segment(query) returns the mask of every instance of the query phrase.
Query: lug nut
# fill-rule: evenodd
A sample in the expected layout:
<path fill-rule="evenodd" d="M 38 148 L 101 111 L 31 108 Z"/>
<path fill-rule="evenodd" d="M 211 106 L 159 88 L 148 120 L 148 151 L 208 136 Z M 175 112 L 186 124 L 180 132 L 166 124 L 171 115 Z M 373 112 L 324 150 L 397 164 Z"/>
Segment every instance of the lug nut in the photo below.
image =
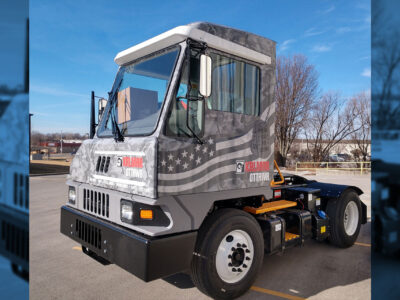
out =
<path fill-rule="evenodd" d="M 246 244 L 242 244 L 243 249 L 244 248 L 247 248 Z"/>
<path fill-rule="evenodd" d="M 234 252 L 236 249 L 237 248 L 232 247 L 231 250 L 232 251 Z"/>
<path fill-rule="evenodd" d="M 248 249 L 244 250 L 247 252 L 245 253 L 250 253 L 250 250 Z"/>
<path fill-rule="evenodd" d="M 245 264 L 243 264 L 243 268 L 247 268 L 247 265 Z"/>
<path fill-rule="evenodd" d="M 247 257 L 244 259 L 249 260 L 250 260 L 250 257 Z"/>
<path fill-rule="evenodd" d="M 233 257 L 230 255 L 228 255 L 228 258 L 231 259 Z"/>
<path fill-rule="evenodd" d="M 241 245 L 240 243 L 239 243 L 237 243 L 237 247 L 239 247 L 240 249 Z"/>
<path fill-rule="evenodd" d="M 239 267 L 238 272 L 242 272 L 242 268 L 241 270 Z"/>
<path fill-rule="evenodd" d="M 232 272 L 237 272 L 236 268 L 232 268 Z"/>
<path fill-rule="evenodd" d="M 232 263 L 229 263 L 228 266 L 231 267 L 232 267 Z"/>

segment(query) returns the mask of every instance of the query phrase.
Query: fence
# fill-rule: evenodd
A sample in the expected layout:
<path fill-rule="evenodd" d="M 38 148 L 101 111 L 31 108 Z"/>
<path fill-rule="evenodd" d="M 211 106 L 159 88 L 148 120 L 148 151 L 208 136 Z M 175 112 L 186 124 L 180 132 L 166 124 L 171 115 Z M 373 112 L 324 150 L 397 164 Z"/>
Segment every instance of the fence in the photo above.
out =
<path fill-rule="evenodd" d="M 325 170 L 329 171 L 330 170 L 353 171 L 360 171 L 361 174 L 372 171 L 371 170 L 371 162 L 296 162 L 296 171 L 301 170 Z"/>
<path fill-rule="evenodd" d="M 56 159 L 54 160 L 61 159 L 72 159 L 73 155 L 70 153 L 52 153 L 48 155 L 48 158 L 51 159 Z"/>

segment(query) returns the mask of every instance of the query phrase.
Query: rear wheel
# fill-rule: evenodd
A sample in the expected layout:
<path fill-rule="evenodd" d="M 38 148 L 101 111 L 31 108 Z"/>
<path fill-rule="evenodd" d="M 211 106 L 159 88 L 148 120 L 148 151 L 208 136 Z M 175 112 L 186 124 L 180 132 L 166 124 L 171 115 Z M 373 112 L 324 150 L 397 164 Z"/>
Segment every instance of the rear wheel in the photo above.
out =
<path fill-rule="evenodd" d="M 199 232 L 196 248 L 192 263 L 191 272 L 193 281 L 200 290 L 211 297 L 218 299 L 230 299 L 238 297 L 247 291 L 253 283 L 261 267 L 264 253 L 264 245 L 262 232 L 260 227 L 256 220 L 249 214 L 237 209 L 223 209 L 218 211 L 208 218 L 202 226 Z"/>
<path fill-rule="evenodd" d="M 12 263 L 11 264 L 11 268 L 14 274 L 28 281 L 29 281 L 29 273 L 28 271 L 23 269 L 22 266 Z"/>
<path fill-rule="evenodd" d="M 327 213 L 329 217 L 330 229 L 330 235 L 329 239 L 332 244 L 344 248 L 352 246 L 358 237 L 361 225 L 361 204 L 357 193 L 353 190 L 348 190 L 343 193 L 339 199 L 330 200 L 327 205 Z"/>
<path fill-rule="evenodd" d="M 375 216 L 374 220 L 373 221 L 372 240 L 373 241 L 372 244 L 373 250 L 376 252 L 381 252 L 382 250 L 382 244 L 383 228 L 382 223 L 380 218 Z"/>

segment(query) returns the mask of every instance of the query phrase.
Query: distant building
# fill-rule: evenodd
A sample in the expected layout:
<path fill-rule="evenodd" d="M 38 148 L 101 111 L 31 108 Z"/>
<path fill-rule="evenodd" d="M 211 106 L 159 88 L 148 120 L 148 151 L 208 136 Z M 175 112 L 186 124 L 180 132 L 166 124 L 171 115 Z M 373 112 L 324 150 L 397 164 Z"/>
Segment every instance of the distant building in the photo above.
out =
<path fill-rule="evenodd" d="M 62 148 L 62 153 L 76 153 L 76 152 L 82 143 L 84 141 L 80 140 L 62 140 L 62 142 L 60 141 L 53 141 L 41 142 L 39 146 L 39 148 L 47 149 L 47 152 L 51 154 L 52 153 L 61 153 L 61 146 Z"/>
<path fill-rule="evenodd" d="M 357 152 L 358 147 L 357 142 L 356 140 L 343 140 L 340 142 L 332 148 L 329 154 L 329 155 L 333 155 L 337 154 L 346 155 L 350 158 L 354 159 L 354 154 L 356 150 Z M 308 152 L 307 144 L 307 140 L 305 139 L 295 139 L 292 145 L 292 150 L 295 150 L 299 152 L 299 153 L 304 152 Z M 371 141 L 369 140 L 367 141 L 366 142 L 368 151 L 368 155 L 366 156 L 370 157 L 371 155 Z M 310 143 L 310 147 L 313 143 L 311 139 Z M 322 141 L 322 143 L 328 143 L 323 141 Z"/>

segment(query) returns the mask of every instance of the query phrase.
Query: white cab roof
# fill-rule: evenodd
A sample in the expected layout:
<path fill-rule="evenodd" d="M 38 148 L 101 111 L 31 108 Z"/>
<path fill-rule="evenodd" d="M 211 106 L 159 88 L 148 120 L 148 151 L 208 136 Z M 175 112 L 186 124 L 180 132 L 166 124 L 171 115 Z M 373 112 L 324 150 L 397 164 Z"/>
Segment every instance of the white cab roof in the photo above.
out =
<path fill-rule="evenodd" d="M 197 41 L 204 42 L 210 47 L 262 64 L 271 64 L 271 57 L 238 44 L 198 29 L 186 24 L 185 26 L 180 26 L 159 35 L 132 47 L 118 53 L 114 60 L 119 65 L 123 65 L 144 56 L 163 49 L 167 47 L 181 42 L 189 38 Z"/>

